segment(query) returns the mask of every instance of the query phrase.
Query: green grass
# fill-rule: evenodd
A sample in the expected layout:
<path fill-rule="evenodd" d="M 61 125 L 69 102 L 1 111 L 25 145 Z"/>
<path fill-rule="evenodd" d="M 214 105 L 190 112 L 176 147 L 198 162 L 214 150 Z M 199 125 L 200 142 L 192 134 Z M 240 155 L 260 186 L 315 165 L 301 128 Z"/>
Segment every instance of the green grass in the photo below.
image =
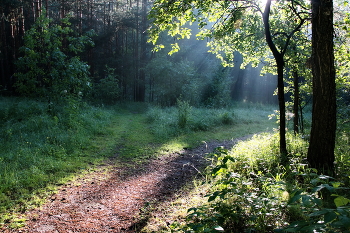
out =
<path fill-rule="evenodd" d="M 348 191 L 350 187 L 349 164 L 350 159 L 349 128 L 348 120 L 341 119 L 344 124 L 338 124 L 336 147 L 335 151 L 336 161 L 336 176 L 332 178 L 326 176 L 318 175 L 314 169 L 308 168 L 306 159 L 308 144 L 302 135 L 287 134 L 287 141 L 289 165 L 285 166 L 280 165 L 279 148 L 279 135 L 271 131 L 272 122 L 263 121 L 264 117 L 273 112 L 273 107 L 252 105 L 246 107 L 237 104 L 235 108 L 215 110 L 191 109 L 185 129 L 176 126 L 177 108 L 167 109 L 152 108 L 148 114 L 148 122 L 158 122 L 152 125 L 154 133 L 193 143 L 198 138 L 209 140 L 217 139 L 222 140 L 259 132 L 268 132 L 257 134 L 250 139 L 242 141 L 228 151 L 222 150 L 212 154 L 209 158 L 213 163 L 208 168 L 206 180 L 201 186 L 197 180 L 195 188 L 186 196 L 182 196 L 167 204 L 167 209 L 164 214 L 164 218 L 152 218 L 142 232 L 294 232 L 349 232 L 350 206 L 350 197 Z M 234 119 L 228 125 L 220 120 L 220 116 L 227 113 Z M 194 130 L 193 124 L 199 124 L 195 121 L 206 122 L 207 127 L 200 131 Z M 166 128 L 168 134 L 162 134 Z M 310 113 L 304 113 L 308 118 Z"/>
<path fill-rule="evenodd" d="M 42 204 L 46 197 L 60 185 L 70 180 L 75 176 L 82 174 L 110 157 L 114 157 L 116 162 L 121 161 L 132 161 L 136 163 L 142 163 L 161 154 L 178 151 L 184 148 L 196 147 L 204 141 L 219 140 L 226 140 L 264 131 L 271 131 L 276 123 L 268 120 L 267 115 L 273 111 L 273 107 L 261 107 L 246 109 L 242 108 L 220 109 L 199 109 L 191 108 L 186 124 L 182 127 L 178 126 L 179 109 L 175 107 L 164 109 L 156 108 L 140 103 L 124 103 L 114 106 L 100 108 L 91 106 L 71 100 L 65 104 L 49 106 L 47 102 L 17 98 L 0 98 L 0 225 L 16 217 L 15 213 L 19 213 Z"/>
<path fill-rule="evenodd" d="M 63 109 L 67 106 L 55 106 L 57 111 L 53 114 L 49 111 L 48 104 L 44 102 L 14 98 L 1 98 L 0 103 L 0 192 L 0 216 L 7 212 L 16 211 L 23 211 L 37 205 L 42 201 L 38 196 L 42 195 L 47 191 L 55 189 L 49 185 L 59 184 L 76 172 L 86 169 L 88 164 L 97 162 L 110 155 L 99 151 L 95 155 L 93 148 L 90 143 L 92 138 L 101 135 L 109 136 L 111 133 L 106 126 L 112 122 L 113 110 L 103 110 L 92 107 L 80 107 L 80 112 L 74 113 Z M 4 221 L 1 217 L 0 223 Z"/>
<path fill-rule="evenodd" d="M 260 132 L 272 131 L 277 126 L 275 120 L 269 120 L 268 115 L 272 114 L 275 107 L 273 106 L 257 106 L 249 108 L 246 108 L 242 106 L 232 107 L 233 108 L 223 109 L 192 108 L 189 112 L 185 127 L 181 127 L 178 125 L 179 109 L 176 107 L 166 108 L 152 107 L 147 113 L 147 119 L 150 125 L 152 132 L 160 138 L 167 138 L 171 140 L 175 140 L 185 143 L 184 147 L 190 147 L 197 146 L 201 141 L 220 140 L 225 140 L 232 139 Z"/>

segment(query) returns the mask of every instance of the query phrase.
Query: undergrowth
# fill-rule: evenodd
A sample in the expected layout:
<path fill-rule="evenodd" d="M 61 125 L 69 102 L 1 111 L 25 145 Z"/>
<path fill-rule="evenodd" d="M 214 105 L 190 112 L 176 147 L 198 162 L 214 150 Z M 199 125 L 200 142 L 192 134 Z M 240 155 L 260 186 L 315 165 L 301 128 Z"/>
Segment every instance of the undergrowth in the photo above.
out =
<path fill-rule="evenodd" d="M 262 131 L 271 130 L 276 124 L 272 121 L 268 122 L 267 117 L 272 111 L 273 113 L 274 106 L 256 106 L 249 108 L 239 106 L 228 108 L 221 108 L 217 109 L 213 108 L 198 108 L 192 107 L 185 101 L 178 100 L 177 105 L 178 106 L 163 108 L 155 106 L 150 107 L 147 113 L 147 120 L 151 127 L 152 132 L 160 138 L 170 138 L 195 132 L 205 132 L 212 131 L 220 127 L 225 128 L 231 128 L 236 130 L 241 127 L 244 128 L 245 134 L 255 133 L 259 130 Z M 249 128 L 255 128 L 249 132 Z"/>
<path fill-rule="evenodd" d="M 349 153 L 337 153 L 338 169 L 337 177 L 331 177 L 320 175 L 313 169 L 308 168 L 306 163 L 307 143 L 301 137 L 288 134 L 289 165 L 285 167 L 279 164 L 278 147 L 278 134 L 259 134 L 249 140 L 240 142 L 230 150 L 219 148 L 208 158 L 213 162 L 208 169 L 208 181 L 204 184 L 212 186 L 205 195 L 207 200 L 203 205 L 190 207 L 185 222 L 175 222 L 169 227 L 169 231 L 176 232 L 290 232 L 350 232 L 350 197 L 348 193 L 349 183 L 349 174 L 347 169 L 343 169 L 347 164 L 343 157 L 349 158 Z M 340 141 L 349 140 L 342 135 Z"/>

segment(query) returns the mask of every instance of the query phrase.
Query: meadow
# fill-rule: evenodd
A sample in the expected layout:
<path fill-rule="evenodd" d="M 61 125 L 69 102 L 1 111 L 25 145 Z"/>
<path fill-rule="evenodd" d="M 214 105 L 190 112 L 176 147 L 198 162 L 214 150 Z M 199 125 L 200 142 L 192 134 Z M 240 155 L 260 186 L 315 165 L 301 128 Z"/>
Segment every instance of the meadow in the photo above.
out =
<path fill-rule="evenodd" d="M 77 176 L 93 170 L 93 167 L 118 153 L 121 160 L 126 159 L 141 163 L 158 155 L 196 146 L 206 140 L 221 140 L 267 130 L 272 130 L 274 123 L 267 120 L 266 115 L 272 110 L 266 108 L 260 111 L 260 116 L 248 117 L 249 111 L 229 109 L 219 111 L 202 109 L 192 109 L 185 127 L 178 124 L 180 111 L 175 107 L 166 109 L 135 103 L 123 103 L 118 105 L 106 107 L 95 107 L 82 102 L 70 102 L 52 106 L 49 102 L 19 98 L 8 98 L 2 97 L 0 101 L 0 216 L 0 225 L 14 218 L 17 214 L 38 206 L 61 185 Z M 246 122 L 240 126 L 236 123 L 240 118 Z M 238 116 L 239 111 L 246 115 Z M 261 124 L 262 120 L 269 123 Z"/>
<path fill-rule="evenodd" d="M 252 138 L 240 142 L 232 148 L 226 149 L 219 148 L 206 158 L 210 164 L 204 173 L 206 177 L 186 187 L 188 195 L 177 200 L 166 208 L 173 214 L 165 215 L 165 219 L 150 219 L 150 224 L 144 228 L 142 232 L 233 232 L 239 228 L 242 232 L 271 232 L 275 230 L 282 232 L 349 232 L 349 212 L 350 198 L 347 193 L 349 185 L 349 132 L 345 125 L 339 127 L 336 151 L 337 161 L 337 177 L 329 177 L 317 175 L 316 171 L 308 167 L 305 159 L 308 146 L 304 136 L 288 133 L 289 166 L 282 166 L 279 161 L 278 138 L 276 131 L 277 124 L 274 115 L 276 107 L 256 104 L 233 103 L 230 108 L 195 108 L 183 101 L 178 101 L 177 106 L 164 108 L 143 103 L 122 103 L 112 106 L 94 106 L 78 101 L 52 106 L 46 102 L 17 98 L 1 98 L 0 106 L 0 225 L 11 223 L 14 228 L 22 226 L 26 220 L 16 217 L 27 210 L 40 206 L 48 196 L 57 191 L 58 187 L 77 177 L 93 171 L 95 167 L 112 158 L 115 164 L 126 160 L 141 164 L 160 155 L 197 147 L 202 142 L 231 140 L 252 134 Z M 307 116 L 304 125 L 308 125 Z"/>

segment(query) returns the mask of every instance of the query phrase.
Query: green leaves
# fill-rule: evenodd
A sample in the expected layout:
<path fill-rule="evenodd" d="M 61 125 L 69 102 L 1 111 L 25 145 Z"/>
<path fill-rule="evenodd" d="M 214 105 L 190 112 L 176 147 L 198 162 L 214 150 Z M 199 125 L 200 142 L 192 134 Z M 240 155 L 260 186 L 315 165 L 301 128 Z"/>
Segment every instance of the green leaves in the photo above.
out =
<path fill-rule="evenodd" d="M 24 45 L 21 49 L 22 56 L 18 60 L 16 64 L 18 72 L 16 73 L 17 81 L 15 85 L 18 92 L 25 96 L 48 97 L 52 99 L 59 99 L 63 97 L 79 97 L 86 88 L 89 81 L 89 67 L 85 62 L 81 61 L 77 54 L 83 52 L 87 45 L 92 47 L 93 43 L 89 35 L 94 35 L 93 31 L 88 32 L 88 35 L 80 36 L 75 36 L 70 26 L 69 19 L 63 19 L 60 25 L 51 24 L 50 20 L 44 16 L 44 12 L 37 20 L 30 30 L 27 31 L 24 40 Z"/>
<path fill-rule="evenodd" d="M 289 232 L 307 232 L 311 231 L 326 232 L 348 232 L 350 224 L 349 222 L 350 218 L 350 199 L 340 194 L 344 189 L 339 182 L 330 182 L 331 177 L 322 175 L 321 175 L 316 178 L 311 180 L 310 183 L 314 187 L 309 191 L 300 189 L 293 191 L 288 202 L 288 206 L 295 206 L 300 209 L 306 217 L 304 220 L 293 222 L 282 230 Z M 330 197 L 337 197 L 333 200 L 336 208 L 330 208 L 327 206 L 333 206 L 328 203 L 332 201 Z"/>
<path fill-rule="evenodd" d="M 341 207 L 346 205 L 350 203 L 350 199 L 346 198 L 345 197 L 334 194 L 331 196 L 336 196 L 335 200 L 334 198 L 334 202 L 336 206 L 337 207 Z"/>

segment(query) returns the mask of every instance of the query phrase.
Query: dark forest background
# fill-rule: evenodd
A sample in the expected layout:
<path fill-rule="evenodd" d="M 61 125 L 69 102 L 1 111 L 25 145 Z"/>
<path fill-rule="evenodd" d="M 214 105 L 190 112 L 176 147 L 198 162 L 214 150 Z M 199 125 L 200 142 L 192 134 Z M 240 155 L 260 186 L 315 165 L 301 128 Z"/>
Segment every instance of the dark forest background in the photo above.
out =
<path fill-rule="evenodd" d="M 244 69 L 239 68 L 242 62 L 241 54 L 236 54 L 234 67 L 222 67 L 219 60 L 212 54 L 207 52 L 206 41 L 200 41 L 193 38 L 189 40 L 177 41 L 181 46 L 181 51 L 170 56 L 166 49 L 156 53 L 152 51 L 152 45 L 147 42 L 147 31 L 149 24 L 147 16 L 152 4 L 150 0 L 123 0 L 117 1 L 91 0 L 3 0 L 0 5 L 1 20 L 0 25 L 0 90 L 2 95 L 23 95 L 33 96 L 37 89 L 50 86 L 53 81 L 44 81 L 48 79 L 54 79 L 50 73 L 59 73 L 56 78 L 68 75 L 64 71 L 70 65 L 55 66 L 59 61 L 51 56 L 48 61 L 40 61 L 45 69 L 40 72 L 34 71 L 33 76 L 36 84 L 29 89 L 28 77 L 20 77 L 29 72 L 28 63 L 18 61 L 20 57 L 27 56 L 26 49 L 30 43 L 39 43 L 43 52 L 36 57 L 44 57 L 45 51 L 54 55 L 54 50 L 50 51 L 50 46 L 54 41 L 44 45 L 34 36 L 26 40 L 25 36 L 29 30 L 36 31 L 40 37 L 43 25 L 33 26 L 40 17 L 50 19 L 48 30 L 55 27 L 68 28 L 72 30 L 63 35 L 60 31 L 59 51 L 64 53 L 66 62 L 72 57 L 78 57 L 79 61 L 88 65 L 88 72 L 74 76 L 86 76 L 79 92 L 86 99 L 99 104 L 112 104 L 118 101 L 128 100 L 140 102 L 151 102 L 164 106 L 175 105 L 178 98 L 188 101 L 192 106 L 224 107 L 230 104 L 232 100 L 239 101 L 275 104 L 277 100 L 273 94 L 276 88 L 276 78 L 269 74 L 260 77 L 261 66 L 255 67 L 249 66 Z M 84 43 L 82 38 L 90 37 L 93 43 L 85 43 L 79 51 L 69 50 L 71 44 Z M 176 40 L 164 34 L 162 38 L 164 44 L 172 44 Z M 61 94 L 67 91 L 68 87 L 62 86 L 55 92 Z M 78 83 L 69 81 L 65 84 L 71 88 Z M 46 97 L 44 92 L 40 92 L 40 97 Z"/>

